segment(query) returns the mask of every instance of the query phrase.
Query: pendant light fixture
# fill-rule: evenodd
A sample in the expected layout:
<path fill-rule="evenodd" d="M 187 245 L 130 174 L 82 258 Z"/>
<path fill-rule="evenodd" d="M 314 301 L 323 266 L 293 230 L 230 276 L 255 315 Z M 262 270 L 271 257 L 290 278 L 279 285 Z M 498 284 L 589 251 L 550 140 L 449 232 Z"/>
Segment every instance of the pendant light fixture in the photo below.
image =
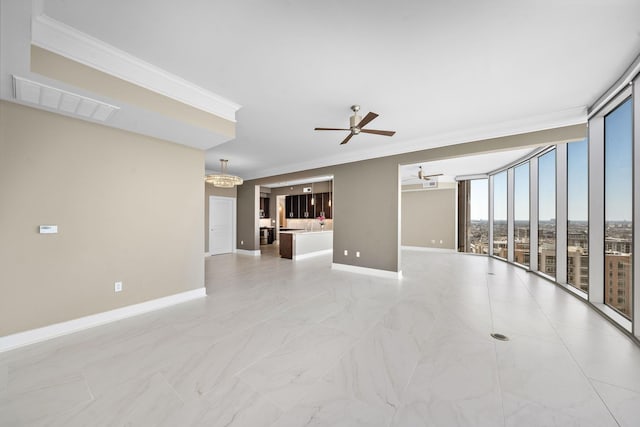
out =
<path fill-rule="evenodd" d="M 220 159 L 221 165 L 221 174 L 211 174 L 206 176 L 205 179 L 206 182 L 212 184 L 216 187 L 225 188 L 232 188 L 237 185 L 241 185 L 243 183 L 243 179 L 237 176 L 226 174 L 227 168 L 228 160 Z"/>
<path fill-rule="evenodd" d="M 313 181 L 311 184 L 311 199 L 310 203 L 313 207 L 315 205 L 315 201 L 313 189 Z"/>

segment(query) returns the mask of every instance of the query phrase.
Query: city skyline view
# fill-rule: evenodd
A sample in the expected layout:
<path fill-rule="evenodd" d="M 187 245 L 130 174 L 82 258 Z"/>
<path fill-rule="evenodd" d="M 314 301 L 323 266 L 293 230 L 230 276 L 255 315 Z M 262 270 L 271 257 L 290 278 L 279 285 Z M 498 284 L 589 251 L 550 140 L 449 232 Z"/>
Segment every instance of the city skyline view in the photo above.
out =
<path fill-rule="evenodd" d="M 632 118 L 631 102 L 627 100 L 605 117 L 604 196 L 605 207 L 604 242 L 605 303 L 627 317 L 631 317 L 632 285 L 632 253 L 633 233 L 632 210 Z M 530 255 L 530 203 L 534 196 L 538 197 L 538 260 L 537 271 L 556 279 L 557 210 L 556 201 L 557 160 L 556 147 L 537 155 L 538 179 L 538 195 L 530 194 L 530 174 L 531 162 L 527 160 L 512 167 L 513 173 L 513 262 L 528 267 Z M 568 143 L 566 147 L 567 159 L 567 225 L 566 283 L 584 292 L 589 292 L 589 163 L 588 142 L 586 138 L 579 141 Z M 492 246 L 494 255 L 507 260 L 509 251 L 507 199 L 508 194 L 508 171 L 504 170 L 493 175 L 493 241 L 489 242 L 489 196 L 488 179 L 471 180 L 469 199 L 469 218 L 467 226 L 468 251 L 488 255 Z"/>

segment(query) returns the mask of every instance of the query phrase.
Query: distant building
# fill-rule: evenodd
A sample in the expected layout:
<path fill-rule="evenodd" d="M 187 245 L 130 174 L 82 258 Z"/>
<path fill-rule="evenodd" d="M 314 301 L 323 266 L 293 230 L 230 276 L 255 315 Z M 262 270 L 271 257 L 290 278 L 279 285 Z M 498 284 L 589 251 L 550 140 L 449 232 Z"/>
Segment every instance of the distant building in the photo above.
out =
<path fill-rule="evenodd" d="M 607 231 L 614 235 L 605 237 L 605 303 L 619 311 L 627 317 L 631 317 L 632 295 L 632 264 L 631 260 L 632 244 L 630 237 L 630 227 L 626 224 L 612 224 L 607 227 Z M 570 227 L 567 237 L 567 283 L 583 291 L 588 292 L 589 286 L 589 273 L 588 226 L 577 224 Z M 474 224 L 473 231 L 469 237 L 471 252 L 486 255 L 492 243 L 494 256 L 508 259 L 508 242 L 506 236 L 506 224 L 500 223 L 494 225 L 495 241 L 488 243 L 488 222 Z M 555 230 L 550 226 L 539 233 L 540 245 L 538 249 L 538 270 L 545 274 L 555 277 L 557 268 L 555 242 Z M 526 266 L 530 265 L 530 243 L 528 230 L 519 226 L 514 235 L 514 262 Z"/>
<path fill-rule="evenodd" d="M 551 276 L 555 277 L 556 273 L 556 257 L 555 244 L 549 243 L 542 243 L 539 248 L 538 253 L 538 271 Z"/>
<path fill-rule="evenodd" d="M 628 317 L 631 315 L 631 308 L 632 296 L 631 292 L 632 276 L 631 253 L 609 253 L 608 251 L 605 255 L 605 302 L 610 306 L 615 308 Z"/>
<path fill-rule="evenodd" d="M 568 246 L 567 269 L 567 282 L 577 288 L 587 292 L 589 285 L 589 258 L 588 251 L 584 247 Z"/>
<path fill-rule="evenodd" d="M 615 237 L 606 237 L 605 242 L 605 253 L 617 253 L 630 254 L 632 251 L 632 243 L 629 237 L 623 237 L 619 238 Z"/>

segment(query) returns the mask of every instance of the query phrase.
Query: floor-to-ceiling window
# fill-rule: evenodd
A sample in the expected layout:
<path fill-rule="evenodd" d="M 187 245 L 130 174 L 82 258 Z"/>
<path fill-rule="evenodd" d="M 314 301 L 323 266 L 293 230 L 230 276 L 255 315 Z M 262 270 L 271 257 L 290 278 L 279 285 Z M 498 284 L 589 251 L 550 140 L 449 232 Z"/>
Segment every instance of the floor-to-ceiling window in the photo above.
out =
<path fill-rule="evenodd" d="M 485 254 L 489 254 L 489 244 L 488 237 L 489 233 L 488 212 L 488 179 L 476 179 L 470 181 L 470 202 L 469 200 L 470 220 L 467 228 L 469 247 L 468 251 L 472 253 Z"/>
<path fill-rule="evenodd" d="M 556 271 L 556 155 L 555 148 L 541 155 L 538 159 L 538 271 L 550 276 L 555 277 Z"/>
<path fill-rule="evenodd" d="M 508 189 L 507 180 L 507 170 L 493 175 L 493 255 L 502 258 L 507 258 L 508 245 L 507 214 L 507 193 Z"/>
<path fill-rule="evenodd" d="M 529 161 L 519 165 L 514 168 L 514 261 L 519 264 L 529 266 L 530 237 L 529 200 L 530 196 L 529 187 Z"/>
<path fill-rule="evenodd" d="M 587 139 L 567 144 L 567 280 L 568 284 L 588 293 L 589 281 L 589 268 L 588 259 L 589 255 L 588 244 L 589 236 L 588 207 L 588 144 Z"/>
<path fill-rule="evenodd" d="M 604 150 L 604 175 L 605 179 L 604 192 L 605 217 L 604 228 L 604 302 L 628 318 L 631 318 L 632 296 L 632 261 L 633 223 L 632 219 L 633 187 L 632 101 L 630 97 L 605 117 Z"/>

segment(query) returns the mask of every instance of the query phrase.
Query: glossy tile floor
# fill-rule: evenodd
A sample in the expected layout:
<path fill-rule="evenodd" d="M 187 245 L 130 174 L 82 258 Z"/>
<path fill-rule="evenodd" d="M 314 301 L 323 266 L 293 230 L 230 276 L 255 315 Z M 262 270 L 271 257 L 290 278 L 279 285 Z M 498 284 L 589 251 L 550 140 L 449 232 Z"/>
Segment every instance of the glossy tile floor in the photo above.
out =
<path fill-rule="evenodd" d="M 500 261 L 472 255 L 403 250 L 403 280 L 389 280 L 330 270 L 330 255 L 294 262 L 271 256 L 224 255 L 206 258 L 207 297 L 199 300 L 0 355 L 0 426 L 191 426 L 597 426 L 640 426 L 640 348 L 580 301 L 546 281 Z M 510 342 L 499 342 L 488 336 L 492 330 L 510 336 Z"/>

